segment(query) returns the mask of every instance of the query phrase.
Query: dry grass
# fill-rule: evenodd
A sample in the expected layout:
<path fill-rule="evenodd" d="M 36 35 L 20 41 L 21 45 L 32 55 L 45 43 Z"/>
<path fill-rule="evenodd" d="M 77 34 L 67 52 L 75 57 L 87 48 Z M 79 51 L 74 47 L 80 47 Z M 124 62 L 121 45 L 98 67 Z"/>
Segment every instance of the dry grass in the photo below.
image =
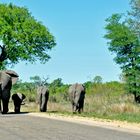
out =
<path fill-rule="evenodd" d="M 47 109 L 48 112 L 67 112 L 71 111 L 71 105 L 69 104 L 64 104 L 58 103 L 48 102 Z M 39 112 L 39 105 L 34 102 L 28 102 L 30 103 L 26 103 L 26 104 L 21 106 L 21 112 Z M 13 111 L 13 107 L 14 108 L 12 104 L 10 102 L 10 110 Z"/>
<path fill-rule="evenodd" d="M 134 121 L 139 122 L 140 120 L 139 113 L 140 115 L 140 105 L 135 103 L 134 104 L 133 96 L 129 95 L 125 95 L 125 94 L 117 96 L 111 96 L 103 94 L 95 94 L 93 95 L 86 95 L 85 102 L 84 111 L 85 112 L 80 115 L 86 116 L 93 117 L 105 118 L 121 120 L 126 120 L 136 122 Z M 72 110 L 71 103 L 68 101 L 62 101 L 60 100 L 56 102 L 50 101 L 48 103 L 48 112 L 51 113 L 55 113 L 72 114 Z M 21 112 L 39 112 L 39 105 L 38 105 L 34 102 L 31 102 L 27 103 L 21 107 Z M 13 111 L 13 107 L 14 108 L 12 103 L 10 103 L 10 110 Z"/>
<path fill-rule="evenodd" d="M 106 114 L 115 113 L 140 113 L 140 106 L 134 103 L 133 101 L 133 97 L 129 95 L 130 96 L 126 95 L 114 97 L 112 96 L 109 97 L 102 94 L 100 95 L 90 95 L 86 96 L 85 101 L 84 112 L 92 113 L 94 112 L 100 114 L 108 113 Z M 60 102 L 55 102 L 49 101 L 48 104 L 48 111 L 57 112 L 71 112 L 72 109 L 71 104 L 71 103 L 67 101 L 68 102 L 58 101 Z M 21 107 L 22 110 L 31 112 L 35 112 L 39 111 L 39 107 L 36 103 L 32 102 L 28 103 L 27 103 Z"/>
<path fill-rule="evenodd" d="M 140 113 L 140 109 L 139 105 L 135 104 L 133 101 L 133 96 L 129 95 L 117 96 L 111 96 L 109 97 L 102 94 L 102 95 L 87 96 L 87 98 L 85 100 L 85 111 L 88 112 L 95 112 L 99 114 L 100 112 L 101 114 L 108 113 L 106 114 L 113 113 Z"/>

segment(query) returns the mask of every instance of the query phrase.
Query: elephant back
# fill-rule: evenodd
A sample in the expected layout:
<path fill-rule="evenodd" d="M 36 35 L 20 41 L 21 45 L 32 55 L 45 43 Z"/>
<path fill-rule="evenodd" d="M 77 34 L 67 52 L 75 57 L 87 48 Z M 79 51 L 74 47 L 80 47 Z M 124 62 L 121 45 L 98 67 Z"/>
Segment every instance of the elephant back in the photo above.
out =
<path fill-rule="evenodd" d="M 74 84 L 69 87 L 69 91 L 68 91 L 70 99 L 70 100 L 76 104 L 80 99 L 81 101 L 81 97 L 83 100 L 85 96 L 85 89 L 83 85 L 81 84 L 75 83 L 77 84 Z"/>
<path fill-rule="evenodd" d="M 4 72 L 10 76 L 12 81 L 12 85 L 16 83 L 18 79 L 19 76 L 15 71 L 11 70 L 5 70 Z"/>
<path fill-rule="evenodd" d="M 7 84 L 9 86 L 12 86 L 11 76 L 7 74 L 3 71 L 1 71 L 0 74 L 0 78 L 1 88 L 2 90 L 6 88 Z"/>
<path fill-rule="evenodd" d="M 49 94 L 49 89 L 45 86 L 39 86 L 37 89 L 37 94 Z"/>
<path fill-rule="evenodd" d="M 44 93 L 48 94 L 49 92 L 48 88 L 44 86 L 42 89 L 42 93 Z"/>

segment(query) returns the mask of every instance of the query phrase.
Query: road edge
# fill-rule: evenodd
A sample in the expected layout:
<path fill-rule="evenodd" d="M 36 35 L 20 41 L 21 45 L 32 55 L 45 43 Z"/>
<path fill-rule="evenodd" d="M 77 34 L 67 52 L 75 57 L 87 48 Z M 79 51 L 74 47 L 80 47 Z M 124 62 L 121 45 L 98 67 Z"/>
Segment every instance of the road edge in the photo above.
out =
<path fill-rule="evenodd" d="M 103 127 L 103 128 L 115 130 L 120 131 L 126 132 L 139 134 L 140 136 L 140 123 L 132 123 L 117 121 L 108 120 L 95 118 L 91 118 L 75 116 L 66 116 L 62 114 L 45 113 L 40 113 L 36 112 L 34 113 L 30 113 L 28 114 L 29 116 L 40 117 L 51 119 L 62 121 L 64 121 L 74 123 L 86 125 L 99 127 Z"/>

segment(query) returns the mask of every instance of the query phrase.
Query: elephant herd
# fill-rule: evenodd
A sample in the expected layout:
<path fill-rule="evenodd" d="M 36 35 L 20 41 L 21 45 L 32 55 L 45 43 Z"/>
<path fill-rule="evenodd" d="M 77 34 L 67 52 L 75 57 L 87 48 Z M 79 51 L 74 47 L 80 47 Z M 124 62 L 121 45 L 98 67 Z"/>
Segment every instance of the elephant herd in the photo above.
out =
<path fill-rule="evenodd" d="M 10 98 L 10 92 L 13 84 L 15 84 L 19 77 L 17 73 L 11 70 L 2 70 L 4 71 L 0 71 L 0 111 L 2 114 L 6 114 L 8 111 L 8 106 Z M 71 85 L 68 90 L 69 97 L 72 105 L 72 108 L 73 112 L 77 112 L 81 113 L 83 111 L 85 95 L 85 87 L 81 84 L 76 83 L 76 84 Z M 49 97 L 49 90 L 46 86 L 42 85 L 37 88 L 37 102 L 39 105 L 39 111 L 42 112 L 46 112 L 47 110 L 47 104 Z M 15 113 L 20 113 L 20 108 L 23 103 L 23 100 L 26 98 L 24 94 L 20 93 L 16 93 L 12 95 L 12 99 L 14 104 L 14 109 Z"/>

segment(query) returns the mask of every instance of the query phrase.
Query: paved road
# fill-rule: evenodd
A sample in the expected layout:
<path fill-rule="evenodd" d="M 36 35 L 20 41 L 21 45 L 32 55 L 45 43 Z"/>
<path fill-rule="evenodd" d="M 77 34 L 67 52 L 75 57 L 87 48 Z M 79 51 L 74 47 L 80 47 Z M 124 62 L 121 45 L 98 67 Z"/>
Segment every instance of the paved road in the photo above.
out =
<path fill-rule="evenodd" d="M 95 126 L 91 126 L 80 124 L 61 121 L 51 119 L 40 117 L 31 116 L 27 114 L 21 114 L 17 115 L 13 114 L 10 114 L 6 115 L 0 115 L 0 140 L 140 140 L 140 134 L 136 134 L 108 129 Z"/>

